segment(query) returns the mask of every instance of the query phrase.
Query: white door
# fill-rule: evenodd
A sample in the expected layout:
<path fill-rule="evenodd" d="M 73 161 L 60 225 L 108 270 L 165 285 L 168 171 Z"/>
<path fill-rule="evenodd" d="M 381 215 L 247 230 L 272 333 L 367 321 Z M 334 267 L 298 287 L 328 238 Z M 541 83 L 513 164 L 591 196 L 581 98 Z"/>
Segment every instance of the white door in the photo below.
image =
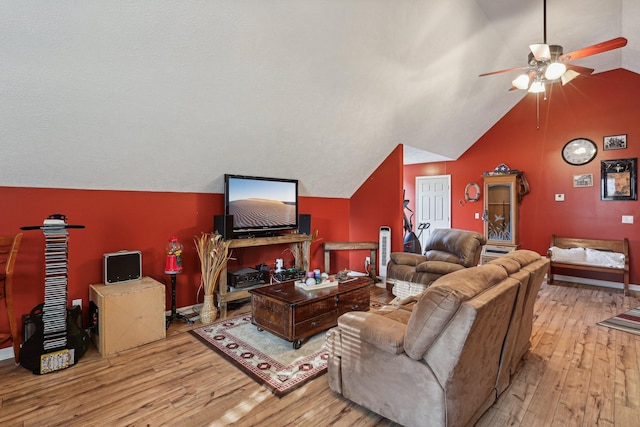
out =
<path fill-rule="evenodd" d="M 441 175 L 439 176 L 428 176 L 416 177 L 416 216 L 414 220 L 414 230 L 420 241 L 422 250 L 424 251 L 426 241 L 431 234 L 432 230 L 451 227 L 450 211 L 451 209 L 450 202 L 451 198 L 450 181 L 450 175 Z"/>

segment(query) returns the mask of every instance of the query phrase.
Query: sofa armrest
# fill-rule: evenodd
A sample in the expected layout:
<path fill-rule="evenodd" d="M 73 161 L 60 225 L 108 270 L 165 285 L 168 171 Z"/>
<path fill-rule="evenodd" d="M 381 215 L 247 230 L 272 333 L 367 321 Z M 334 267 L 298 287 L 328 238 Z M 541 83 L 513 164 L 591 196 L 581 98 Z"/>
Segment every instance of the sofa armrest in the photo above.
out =
<path fill-rule="evenodd" d="M 404 265 L 415 266 L 427 260 L 425 256 L 413 253 L 401 252 L 392 252 L 391 255 L 391 260 L 396 264 L 400 265 Z"/>
<path fill-rule="evenodd" d="M 419 264 L 416 268 L 416 272 L 424 272 L 445 275 L 459 270 L 466 269 L 463 265 L 447 262 L 441 261 L 426 261 Z"/>
<path fill-rule="evenodd" d="M 338 318 L 338 325 L 343 335 L 343 343 L 346 339 L 345 335 L 356 337 L 365 342 L 381 350 L 391 354 L 399 354 L 404 352 L 404 337 L 406 325 L 402 323 L 374 313 L 366 312 L 350 312 L 344 314 Z"/>
<path fill-rule="evenodd" d="M 401 308 L 417 303 L 421 294 L 416 294 L 418 295 L 413 295 L 403 298 L 397 297 L 389 303 L 392 305 Z"/>

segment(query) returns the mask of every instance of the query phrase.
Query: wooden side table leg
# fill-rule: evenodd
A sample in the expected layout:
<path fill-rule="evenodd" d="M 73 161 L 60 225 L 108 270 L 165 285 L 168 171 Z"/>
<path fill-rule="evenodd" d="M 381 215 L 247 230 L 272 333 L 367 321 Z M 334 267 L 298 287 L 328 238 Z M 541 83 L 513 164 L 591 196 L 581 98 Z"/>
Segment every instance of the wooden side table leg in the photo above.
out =
<path fill-rule="evenodd" d="M 330 263 L 330 251 L 325 249 L 324 252 L 324 268 L 326 273 L 331 274 Z"/>
<path fill-rule="evenodd" d="M 375 281 L 377 277 L 377 272 L 376 267 L 377 263 L 376 254 L 376 250 L 372 249 L 370 251 L 370 258 L 371 262 L 370 269 L 370 274 L 371 278 Z"/>
<path fill-rule="evenodd" d="M 221 319 L 226 318 L 227 314 L 227 294 L 229 290 L 227 282 L 227 266 L 226 262 L 221 271 L 219 279 L 219 283 L 218 294 L 216 298 L 219 307 Z"/>
<path fill-rule="evenodd" d="M 220 314 L 220 318 L 222 319 L 227 317 L 227 302 L 220 302 L 219 305 Z"/>

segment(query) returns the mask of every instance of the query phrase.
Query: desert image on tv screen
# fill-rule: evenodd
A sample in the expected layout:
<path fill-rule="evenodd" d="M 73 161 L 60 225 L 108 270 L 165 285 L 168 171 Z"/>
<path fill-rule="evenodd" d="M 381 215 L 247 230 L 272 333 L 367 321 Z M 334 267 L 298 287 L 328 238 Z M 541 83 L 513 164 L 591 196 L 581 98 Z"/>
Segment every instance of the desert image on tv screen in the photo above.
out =
<path fill-rule="evenodd" d="M 234 229 L 250 229 L 271 227 L 292 226 L 296 224 L 296 186 L 294 182 L 289 182 L 245 179 L 229 178 L 229 214 L 233 216 Z"/>

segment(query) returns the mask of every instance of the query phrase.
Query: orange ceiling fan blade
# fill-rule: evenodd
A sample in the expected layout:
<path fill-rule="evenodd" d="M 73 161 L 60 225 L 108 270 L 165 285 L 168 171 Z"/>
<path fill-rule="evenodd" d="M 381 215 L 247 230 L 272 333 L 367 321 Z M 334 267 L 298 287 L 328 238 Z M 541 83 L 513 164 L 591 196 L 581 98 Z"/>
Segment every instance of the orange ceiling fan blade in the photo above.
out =
<path fill-rule="evenodd" d="M 562 62 L 567 62 L 594 55 L 612 50 L 624 47 L 627 43 L 627 38 L 619 37 L 614 39 L 600 43 L 590 46 L 571 52 L 565 54 L 560 56 L 559 59 Z"/>
<path fill-rule="evenodd" d="M 567 64 L 567 69 L 573 70 L 577 72 L 582 75 L 591 75 L 594 71 L 594 69 L 575 65 L 573 64 Z"/>
<path fill-rule="evenodd" d="M 497 71 L 485 73 L 479 75 L 480 77 L 493 75 L 511 72 L 516 71 L 529 69 L 531 67 L 527 66 L 523 66 L 525 67 L 519 67 L 508 69 Z"/>

